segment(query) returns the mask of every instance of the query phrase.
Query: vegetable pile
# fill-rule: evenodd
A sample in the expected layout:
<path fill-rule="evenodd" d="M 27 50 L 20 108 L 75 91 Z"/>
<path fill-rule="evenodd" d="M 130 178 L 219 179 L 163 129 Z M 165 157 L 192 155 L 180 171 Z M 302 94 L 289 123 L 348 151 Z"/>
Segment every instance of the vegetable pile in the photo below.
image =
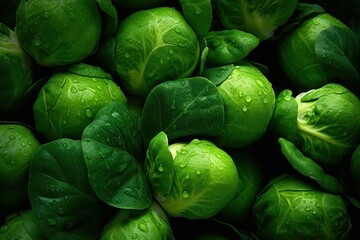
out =
<path fill-rule="evenodd" d="M 360 220 L 360 1 L 290 0 L 196 0 L 169 1 L 165 0 L 76 0 L 58 1 L 36 0 L 0 0 L 0 239 L 102 239 L 236 239 L 253 240 L 288 239 L 354 239 Z"/>

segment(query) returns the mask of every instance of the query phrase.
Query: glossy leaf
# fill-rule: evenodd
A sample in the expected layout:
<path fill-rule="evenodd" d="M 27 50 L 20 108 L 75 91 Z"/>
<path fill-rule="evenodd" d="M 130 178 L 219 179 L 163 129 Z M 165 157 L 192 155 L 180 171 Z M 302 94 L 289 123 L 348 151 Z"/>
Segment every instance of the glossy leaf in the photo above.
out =
<path fill-rule="evenodd" d="M 64 138 L 52 141 L 41 146 L 33 156 L 31 161 L 29 177 L 29 199 L 34 213 L 37 217 L 40 227 L 46 236 L 50 239 L 58 240 L 69 239 L 96 239 L 101 230 L 103 225 L 102 218 L 102 208 L 99 200 L 94 193 L 90 185 L 88 178 L 88 173 L 83 158 L 83 154 L 80 141 L 73 140 Z"/>
<path fill-rule="evenodd" d="M 146 145 L 158 132 L 163 131 L 167 134 L 169 141 L 181 137 L 193 135 L 200 135 L 213 136 L 219 134 L 222 130 L 224 123 L 224 107 L 222 99 L 215 85 L 210 81 L 203 77 L 193 77 L 164 82 L 153 89 L 148 96 L 145 102 L 142 117 L 141 131 Z"/>

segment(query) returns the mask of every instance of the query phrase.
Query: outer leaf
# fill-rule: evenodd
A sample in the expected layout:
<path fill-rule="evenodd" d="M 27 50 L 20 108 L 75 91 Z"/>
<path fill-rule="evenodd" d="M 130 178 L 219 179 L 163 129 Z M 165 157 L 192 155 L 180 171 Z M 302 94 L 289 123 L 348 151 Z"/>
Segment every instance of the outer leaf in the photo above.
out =
<path fill-rule="evenodd" d="M 209 48 L 209 54 L 207 58 L 206 64 L 209 66 L 220 66 L 228 64 L 236 63 L 240 61 L 249 55 L 251 51 L 255 49 L 258 45 L 260 41 L 256 36 L 250 33 L 236 29 L 228 29 L 230 30 L 211 31 L 204 35 Z"/>
<path fill-rule="evenodd" d="M 174 175 L 174 161 L 171 153 L 169 150 L 167 135 L 163 132 L 159 132 L 151 141 L 147 153 L 145 164 L 145 169 L 156 196 L 166 199 L 167 196 L 170 192 L 172 187 Z"/>
<path fill-rule="evenodd" d="M 140 132 L 139 119 L 134 113 L 129 110 L 126 104 L 118 101 L 114 101 L 99 110 L 94 121 L 85 128 L 82 138 L 83 140 L 82 145 L 84 153 L 84 159 L 89 172 L 89 178 L 91 184 L 99 198 L 108 204 L 115 207 L 122 208 L 131 208 L 140 209 L 148 207 L 151 202 L 151 195 L 147 184 L 145 175 L 138 161 L 142 160 L 142 140 Z"/>
<path fill-rule="evenodd" d="M 297 119 L 298 107 L 297 103 L 295 99 L 292 95 L 292 91 L 288 89 L 284 89 L 286 90 L 281 91 L 276 100 L 275 108 L 270 124 L 270 128 L 273 134 L 278 137 L 282 137 L 287 136 L 285 137 L 293 142 L 298 141 L 299 137 L 299 131 L 297 125 Z"/>
<path fill-rule="evenodd" d="M 283 138 L 279 138 L 278 141 L 281 147 L 281 151 L 293 167 L 299 172 L 303 175 L 309 178 L 314 180 L 323 188 L 327 191 L 334 194 L 343 194 L 344 192 L 343 186 L 340 183 L 335 176 L 325 173 L 322 167 L 315 162 L 311 159 L 302 154 L 293 143 Z"/>
<path fill-rule="evenodd" d="M 359 88 L 360 84 L 360 75 L 357 69 L 357 64 L 355 60 L 356 56 L 354 55 L 356 52 L 356 39 L 354 33 L 348 29 L 341 28 L 337 26 L 333 26 L 325 30 L 320 33 L 318 39 L 315 44 L 315 53 L 318 60 L 326 70 L 327 74 L 331 77 L 341 78 L 345 84 Z"/>
<path fill-rule="evenodd" d="M 163 131 L 167 134 L 169 141 L 173 140 L 180 137 L 194 135 L 215 136 L 221 132 L 224 124 L 224 107 L 222 99 L 215 85 L 204 77 L 193 77 L 164 82 L 158 85 L 151 91 L 146 100 L 144 105 L 142 117 L 141 129 L 146 145 L 158 132 Z"/>
<path fill-rule="evenodd" d="M 230 65 L 226 65 L 218 67 L 207 68 L 207 69 L 203 71 L 202 76 L 208 79 L 212 82 L 217 86 L 218 86 L 227 79 L 233 70 L 234 69 L 234 65 L 232 64 L 228 64 Z"/>
<path fill-rule="evenodd" d="M 103 14 L 102 19 L 103 23 L 102 26 L 103 30 L 103 34 L 112 34 L 116 31 L 118 24 L 118 16 L 117 11 L 111 0 L 96 0 L 96 1 L 98 4 L 100 9 L 101 9 Z"/>
<path fill-rule="evenodd" d="M 146 178 L 139 163 L 127 152 L 121 149 L 112 147 L 91 139 L 85 138 L 82 142 L 85 162 L 89 173 L 89 177 L 91 185 L 99 198 L 111 206 L 119 208 L 132 209 L 144 209 L 150 206 L 151 202 L 151 193 L 146 181 Z"/>
<path fill-rule="evenodd" d="M 210 30 L 212 22 L 213 16 L 212 14 L 213 10 L 211 2 L 211 0 L 180 0 L 181 8 L 182 6 L 182 11 L 186 19 L 195 31 L 199 37 L 204 35 Z"/>
<path fill-rule="evenodd" d="M 47 143 L 41 146 L 33 156 L 31 161 L 29 177 L 29 199 L 33 210 L 38 219 L 40 228 L 49 239 L 59 240 L 70 239 L 96 239 L 103 226 L 100 204 L 89 183 L 86 166 L 83 160 L 83 155 L 80 141 L 76 141 L 68 139 L 59 139 L 52 142 Z"/>
<path fill-rule="evenodd" d="M 140 129 L 140 120 L 134 113 L 130 111 L 128 107 L 125 103 L 118 101 L 113 101 L 100 109 L 95 117 L 94 121 L 89 124 L 84 130 L 82 138 L 92 139 L 106 145 L 126 151 L 140 162 L 143 158 L 143 144 Z"/>

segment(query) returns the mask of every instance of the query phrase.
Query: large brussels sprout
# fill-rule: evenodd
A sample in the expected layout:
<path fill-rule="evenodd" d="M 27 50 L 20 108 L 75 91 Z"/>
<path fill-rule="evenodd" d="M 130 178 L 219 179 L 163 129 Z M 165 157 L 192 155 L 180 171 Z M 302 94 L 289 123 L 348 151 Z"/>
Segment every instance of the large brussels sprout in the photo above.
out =
<path fill-rule="evenodd" d="M 0 150 L 1 154 L 0 161 L 0 190 L 1 194 L 0 203 L 0 212 L 6 211 L 7 212 L 19 206 L 27 200 L 28 192 L 28 179 L 30 160 L 35 151 L 40 147 L 40 143 L 34 134 L 30 130 L 28 127 L 18 124 L 0 124 Z"/>
<path fill-rule="evenodd" d="M 314 239 L 329 239 L 344 240 L 348 239 L 352 224 L 347 204 L 342 196 L 328 193 L 313 186 L 301 177 L 294 175 L 282 175 L 272 179 L 257 197 L 253 210 L 255 232 L 262 240 L 283 239 L 301 240 Z"/>
<path fill-rule="evenodd" d="M 143 210 L 128 209 L 120 211 L 105 225 L 102 233 L 99 239 L 102 240 L 112 240 L 135 239 L 144 239 L 155 240 L 159 239 L 168 240 L 174 239 L 171 227 L 167 216 L 162 208 L 155 202 L 148 208 Z"/>
<path fill-rule="evenodd" d="M 83 130 L 94 118 L 97 112 L 101 107 L 110 102 L 116 100 L 126 102 L 126 97 L 118 85 L 112 80 L 112 76 L 99 67 L 82 63 L 77 63 L 52 75 L 40 90 L 33 107 L 36 129 L 44 134 L 45 138 L 49 140 L 65 137 L 80 139 Z"/>
<path fill-rule="evenodd" d="M 19 107 L 22 102 L 24 96 L 24 92 L 30 87 L 32 83 L 33 65 L 33 61 L 21 47 L 18 42 L 16 33 L 0 22 L 0 103 L 0 113 L 6 113 L 4 114 L 14 113 L 17 107 Z"/>
<path fill-rule="evenodd" d="M 145 96 L 149 93 L 151 89 L 159 83 L 165 81 L 190 76 L 194 71 L 199 60 L 200 50 L 197 35 L 186 21 L 181 13 L 174 8 L 166 7 L 160 7 L 136 12 L 132 14 L 119 23 L 119 27 L 115 35 L 115 72 L 120 78 L 125 91 L 134 95 Z"/>
<path fill-rule="evenodd" d="M 230 73 L 223 79 L 222 83 L 218 85 L 218 90 L 223 99 L 225 110 L 225 121 L 224 132 L 216 137 L 215 142 L 220 146 L 224 146 L 233 148 L 247 146 L 254 142 L 264 135 L 268 128 L 275 106 L 276 96 L 271 83 L 261 71 L 256 66 L 244 62 L 236 65 L 230 69 Z M 217 70 L 224 71 L 221 67 Z"/>
<path fill-rule="evenodd" d="M 26 209 L 26 210 L 14 213 L 8 214 L 5 220 L 4 225 L 0 226 L 0 239 L 21 239 L 25 240 L 29 239 L 30 240 L 34 239 L 39 240 L 45 240 L 47 239 L 41 230 L 37 222 L 37 218 L 32 209 Z"/>
<path fill-rule="evenodd" d="M 261 40 L 266 40 L 272 37 L 274 31 L 287 22 L 294 12 L 298 1 L 296 0 L 264 0 L 266 1 L 258 0 L 214 0 L 213 3 L 221 22 L 226 29 L 238 29 L 246 31 L 255 35 Z"/>
<path fill-rule="evenodd" d="M 220 210 L 232 200 L 238 188 L 239 178 L 236 166 L 233 160 L 226 152 L 207 140 L 194 139 L 188 143 L 182 142 L 178 142 L 168 145 L 168 140 L 165 132 L 160 132 L 150 142 L 145 161 L 145 170 L 153 190 L 154 197 L 169 215 L 173 217 L 183 217 L 189 219 L 203 219 L 212 217 Z"/>
<path fill-rule="evenodd" d="M 357 49 L 355 33 L 341 21 L 328 13 L 321 13 L 304 21 L 294 29 L 283 35 L 278 42 L 278 48 L 279 62 L 281 67 L 291 82 L 299 89 L 303 91 L 309 90 L 313 88 L 318 88 L 330 82 L 337 82 L 349 86 L 359 88 L 360 76 L 357 69 L 356 56 Z"/>
<path fill-rule="evenodd" d="M 100 11 L 96 1 L 80 0 L 54 1 L 40 0 L 22 0 L 19 5 L 16 14 L 16 31 L 20 44 L 28 54 L 32 56 L 39 65 L 48 66 L 55 66 L 75 63 L 81 61 L 95 51 L 101 34 L 101 26 L 102 24 Z"/>
<path fill-rule="evenodd" d="M 298 149 L 305 155 L 309 157 L 322 166 L 331 167 L 339 166 L 354 149 L 360 141 L 360 101 L 358 97 L 349 90 L 341 85 L 334 83 L 329 83 L 320 88 L 309 90 L 292 97 L 292 91 L 286 89 L 279 93 L 271 123 L 271 131 L 278 137 L 282 137 L 295 144 Z"/>

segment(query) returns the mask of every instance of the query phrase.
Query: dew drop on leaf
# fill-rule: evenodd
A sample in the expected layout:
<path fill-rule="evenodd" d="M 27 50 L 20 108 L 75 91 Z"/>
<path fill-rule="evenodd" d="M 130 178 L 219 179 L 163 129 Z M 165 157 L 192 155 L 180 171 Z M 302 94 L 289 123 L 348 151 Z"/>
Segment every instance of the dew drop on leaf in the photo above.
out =
<path fill-rule="evenodd" d="M 55 218 L 51 218 L 47 219 L 46 223 L 50 226 L 55 226 L 57 223 L 57 219 Z"/>

